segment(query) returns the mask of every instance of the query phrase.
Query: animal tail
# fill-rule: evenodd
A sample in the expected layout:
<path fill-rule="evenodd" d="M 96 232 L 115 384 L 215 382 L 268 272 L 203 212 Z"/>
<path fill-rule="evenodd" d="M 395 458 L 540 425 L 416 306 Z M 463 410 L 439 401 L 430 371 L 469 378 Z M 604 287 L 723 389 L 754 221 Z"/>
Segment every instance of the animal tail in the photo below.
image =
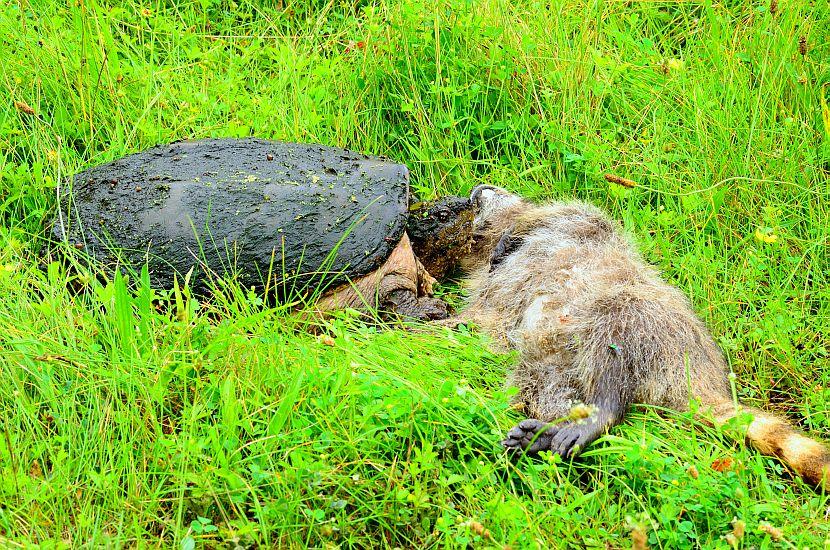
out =
<path fill-rule="evenodd" d="M 741 405 L 736 406 L 729 400 L 716 405 L 711 409 L 717 423 L 722 424 L 742 413 L 751 413 L 754 419 L 745 427 L 745 436 L 747 443 L 763 454 L 776 457 L 800 476 L 808 483 L 818 488 L 830 492 L 830 450 L 819 442 L 804 435 L 785 420 L 758 409 Z"/>

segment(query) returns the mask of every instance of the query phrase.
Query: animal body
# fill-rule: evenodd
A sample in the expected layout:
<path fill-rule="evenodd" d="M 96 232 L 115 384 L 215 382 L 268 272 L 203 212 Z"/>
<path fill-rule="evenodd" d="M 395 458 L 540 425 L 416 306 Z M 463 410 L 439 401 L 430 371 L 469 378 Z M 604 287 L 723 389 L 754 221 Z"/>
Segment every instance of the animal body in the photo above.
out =
<path fill-rule="evenodd" d="M 153 287 L 170 288 L 177 273 L 180 281 L 192 269 L 194 291 L 205 294 L 211 274 L 235 275 L 243 286 L 264 285 L 281 299 L 325 289 L 317 308 L 380 308 L 418 319 L 446 318 L 447 304 L 433 297 L 432 285 L 470 245 L 473 212 L 468 198 L 448 197 L 433 203 L 410 204 L 409 171 L 403 164 L 338 148 L 246 138 L 185 141 L 156 147 L 77 173 L 52 228 L 56 238 L 88 253 L 109 271 L 125 265 L 138 270 L 146 261 Z"/>
<path fill-rule="evenodd" d="M 776 456 L 810 483 L 830 490 L 830 454 L 824 446 L 800 433 L 779 417 L 732 402 L 727 365 L 711 335 L 693 311 L 685 295 L 662 280 L 655 269 L 646 264 L 616 223 L 595 207 L 579 202 L 558 202 L 536 205 L 495 186 L 478 186 L 471 196 L 475 211 L 473 245 L 462 262 L 471 296 L 458 321 L 474 323 L 505 348 L 517 350 L 521 357 L 509 380 L 518 387 L 529 417 L 507 433 L 503 446 L 531 453 L 548 450 L 566 457 L 575 454 L 621 420 L 632 403 L 643 403 L 684 411 L 694 397 L 716 422 L 725 422 L 744 410 L 755 417 L 746 428 L 746 439 L 762 453 Z M 586 404 L 591 413 L 582 420 L 566 419 L 576 403 Z"/>

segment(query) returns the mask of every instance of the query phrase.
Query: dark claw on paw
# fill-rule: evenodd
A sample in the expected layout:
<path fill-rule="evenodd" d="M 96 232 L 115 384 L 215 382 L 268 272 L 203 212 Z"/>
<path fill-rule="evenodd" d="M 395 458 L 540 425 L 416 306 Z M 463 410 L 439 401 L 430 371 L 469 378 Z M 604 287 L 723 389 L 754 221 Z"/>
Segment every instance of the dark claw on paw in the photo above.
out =
<path fill-rule="evenodd" d="M 501 445 L 506 448 L 511 449 L 520 448 L 521 440 L 508 437 L 501 441 Z"/>
<path fill-rule="evenodd" d="M 597 425 L 591 422 L 577 423 L 549 424 L 535 419 L 528 419 L 521 422 L 507 433 L 507 437 L 502 441 L 502 445 L 511 450 L 522 450 L 526 453 L 534 454 L 544 450 L 548 450 L 565 458 L 572 458 L 579 454 L 584 447 L 595 439 L 599 434 Z"/>
<path fill-rule="evenodd" d="M 556 427 L 534 419 L 528 419 L 521 422 L 507 433 L 507 438 L 502 441 L 502 445 L 510 449 L 517 450 L 521 449 L 528 453 L 536 453 L 549 448 L 551 436 L 549 430 Z"/>

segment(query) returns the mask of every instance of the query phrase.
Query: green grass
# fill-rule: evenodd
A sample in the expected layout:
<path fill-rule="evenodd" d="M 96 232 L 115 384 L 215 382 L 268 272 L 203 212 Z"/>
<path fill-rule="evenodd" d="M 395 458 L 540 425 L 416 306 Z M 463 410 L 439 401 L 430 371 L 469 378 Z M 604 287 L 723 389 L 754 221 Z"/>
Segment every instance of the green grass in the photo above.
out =
<path fill-rule="evenodd" d="M 343 146 L 404 161 L 412 168 L 415 191 L 426 198 L 491 182 L 536 198 L 582 198 L 606 208 L 636 234 L 648 259 L 688 294 L 731 360 L 740 399 L 787 415 L 819 438 L 830 436 L 830 239 L 830 9 L 824 1 L 712 1 L 332 1 L 58 2 L 19 0 L 0 8 L 0 546 L 111 546 L 460 547 L 627 547 L 643 532 L 654 548 L 727 547 L 733 517 L 747 524 L 739 547 L 826 547 L 828 498 L 814 492 L 776 463 L 685 417 L 641 408 L 573 463 L 549 459 L 508 461 L 496 442 L 519 417 L 501 380 L 515 358 L 491 354 L 480 334 L 367 327 L 345 313 L 323 327 L 334 343 L 305 331 L 302 318 L 283 308 L 267 308 L 255 294 L 235 288 L 205 304 L 150 288 L 144 280 L 99 283 L 43 257 L 59 181 L 78 170 L 174 138 L 247 135 Z M 629 190 L 604 182 L 605 172 L 632 179 L 639 187 Z M 784 531 L 779 543 L 758 527 L 763 520 Z M 153 298 L 175 305 L 157 310 Z"/>

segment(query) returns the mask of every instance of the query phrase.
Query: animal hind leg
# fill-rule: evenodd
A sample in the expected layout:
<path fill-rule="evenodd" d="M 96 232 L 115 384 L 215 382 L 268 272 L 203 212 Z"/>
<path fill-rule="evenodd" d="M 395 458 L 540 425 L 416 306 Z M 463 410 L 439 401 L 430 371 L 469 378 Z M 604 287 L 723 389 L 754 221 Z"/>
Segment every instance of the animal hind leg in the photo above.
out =
<path fill-rule="evenodd" d="M 564 370 L 557 364 L 525 364 L 519 366 L 513 373 L 509 382 L 519 388 L 519 396 L 524 403 L 528 412 L 532 417 L 521 422 L 507 433 L 501 444 L 509 449 L 522 450 L 528 453 L 534 453 L 544 450 L 550 450 L 556 426 L 555 422 L 567 419 L 574 404 L 580 401 L 578 389 L 572 380 L 563 374 Z"/>
<path fill-rule="evenodd" d="M 619 423 L 631 401 L 629 396 L 615 385 L 615 378 L 612 374 L 604 373 L 597 382 L 597 388 L 586 399 L 586 407 L 574 407 L 570 413 L 570 419 L 560 423 L 553 423 L 534 418 L 524 420 L 511 429 L 502 443 L 506 448 L 521 449 L 529 453 L 534 453 L 544 450 L 549 450 L 564 457 L 576 456 L 586 446 L 605 433 L 608 428 Z"/>
<path fill-rule="evenodd" d="M 520 422 L 507 433 L 505 439 L 501 442 L 504 447 L 513 450 L 522 450 L 527 453 L 533 454 L 545 450 L 552 450 L 553 437 L 557 434 L 557 420 L 567 419 L 571 401 L 567 398 L 573 393 L 572 388 L 561 388 L 561 392 L 557 391 L 555 396 L 550 393 L 545 397 L 550 400 L 556 400 L 562 406 L 556 408 L 556 412 L 549 415 L 537 414 L 533 416 L 548 419 L 544 421 L 534 418 L 529 418 Z"/>
<path fill-rule="evenodd" d="M 543 433 L 551 451 L 564 456 L 573 456 L 620 421 L 638 393 L 658 376 L 674 380 L 681 371 L 676 368 L 665 368 L 694 345 L 683 340 L 684 328 L 676 310 L 664 301 L 649 298 L 652 288 L 628 287 L 596 299 L 578 316 L 585 321 L 575 325 L 571 335 L 577 343 L 573 365 L 587 407 L 587 417 L 553 425 L 532 419 L 519 424 L 509 439 L 520 441 L 527 439 L 527 433 Z M 652 397 L 647 402 L 659 405 L 664 396 Z"/>
<path fill-rule="evenodd" d="M 606 311 L 594 317 L 594 321 L 580 336 L 580 349 L 575 359 L 581 365 L 587 379 L 582 381 L 585 409 L 572 409 L 570 420 L 556 424 L 549 423 L 549 419 L 530 418 L 520 423 L 509 432 L 503 443 L 507 448 L 522 449 L 531 453 L 543 450 L 549 450 L 564 457 L 576 456 L 586 446 L 605 433 L 607 429 L 619 423 L 633 400 L 637 381 L 637 365 L 641 344 L 639 340 L 645 336 L 639 329 L 636 316 L 623 325 L 620 320 L 626 318 L 615 311 Z"/>

